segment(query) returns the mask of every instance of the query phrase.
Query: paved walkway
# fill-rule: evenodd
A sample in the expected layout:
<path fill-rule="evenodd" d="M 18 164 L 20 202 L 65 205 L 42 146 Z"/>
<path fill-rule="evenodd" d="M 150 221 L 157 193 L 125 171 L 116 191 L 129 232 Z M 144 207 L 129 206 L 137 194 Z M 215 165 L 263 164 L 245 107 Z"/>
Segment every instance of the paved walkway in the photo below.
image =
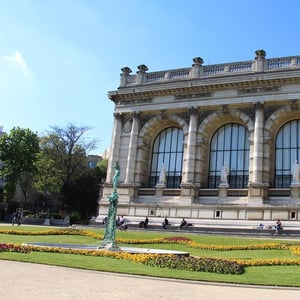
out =
<path fill-rule="evenodd" d="M 274 287 L 270 288 L 253 286 L 228 285 L 178 280 L 174 280 L 146 277 L 116 274 L 69 268 L 0 260 L 0 299 L 19 300 L 78 300 L 97 300 L 156 300 L 160 299 L 177 300 L 187 299 L 191 300 L 198 299 L 212 300 L 223 299 L 263 300 L 268 299 L 277 300 L 299 300 L 300 289 Z"/>

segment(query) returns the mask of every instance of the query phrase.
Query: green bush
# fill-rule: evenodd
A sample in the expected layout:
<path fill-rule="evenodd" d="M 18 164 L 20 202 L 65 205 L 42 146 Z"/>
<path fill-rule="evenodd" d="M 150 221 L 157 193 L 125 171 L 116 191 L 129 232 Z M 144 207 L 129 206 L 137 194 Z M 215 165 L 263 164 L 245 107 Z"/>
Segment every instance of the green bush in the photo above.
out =
<path fill-rule="evenodd" d="M 70 218 L 70 224 L 77 224 L 82 222 L 80 213 L 77 211 L 73 211 L 72 213 L 71 211 Z"/>

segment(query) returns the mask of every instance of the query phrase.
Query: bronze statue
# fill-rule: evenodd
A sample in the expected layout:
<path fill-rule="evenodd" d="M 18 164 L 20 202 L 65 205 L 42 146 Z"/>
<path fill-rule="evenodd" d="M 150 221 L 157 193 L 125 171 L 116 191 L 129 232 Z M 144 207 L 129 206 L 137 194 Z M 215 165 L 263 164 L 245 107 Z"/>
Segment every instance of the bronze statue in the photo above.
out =
<path fill-rule="evenodd" d="M 109 199 L 110 204 L 107 218 L 106 227 L 104 238 L 99 247 L 100 248 L 104 248 L 108 250 L 115 251 L 121 250 L 120 249 L 115 242 L 116 222 L 116 218 L 117 208 L 118 198 L 117 187 L 120 175 L 120 167 L 118 162 L 116 162 L 114 166 L 115 173 L 112 180 L 113 182 L 113 190 L 112 194 L 108 197 Z"/>

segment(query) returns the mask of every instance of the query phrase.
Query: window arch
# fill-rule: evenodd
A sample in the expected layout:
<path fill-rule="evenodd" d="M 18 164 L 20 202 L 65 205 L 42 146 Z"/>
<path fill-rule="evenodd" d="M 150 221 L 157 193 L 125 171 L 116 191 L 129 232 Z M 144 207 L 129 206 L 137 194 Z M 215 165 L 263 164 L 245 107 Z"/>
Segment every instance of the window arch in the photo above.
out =
<path fill-rule="evenodd" d="M 275 144 L 275 178 L 274 182 L 276 188 L 285 188 L 290 186 L 291 182 L 291 167 L 294 163 L 296 159 L 299 163 L 300 153 L 300 120 L 293 120 L 288 122 L 281 127 L 277 134 Z"/>
<path fill-rule="evenodd" d="M 249 177 L 249 134 L 245 127 L 239 124 L 231 123 L 232 124 L 227 124 L 221 127 L 217 130 L 212 138 L 210 149 L 210 161 L 209 165 L 208 188 L 219 188 L 221 171 L 224 161 L 229 170 L 228 181 L 230 188 L 247 188 Z"/>
<path fill-rule="evenodd" d="M 149 187 L 155 187 L 155 185 L 159 183 L 159 177 L 162 166 L 164 165 L 166 169 L 166 187 L 171 188 L 179 188 L 181 183 L 182 175 L 183 148 L 183 141 L 184 137 L 182 129 L 175 127 L 170 127 L 160 132 L 160 133 L 156 138 L 153 145 L 151 164 L 149 183 Z"/>

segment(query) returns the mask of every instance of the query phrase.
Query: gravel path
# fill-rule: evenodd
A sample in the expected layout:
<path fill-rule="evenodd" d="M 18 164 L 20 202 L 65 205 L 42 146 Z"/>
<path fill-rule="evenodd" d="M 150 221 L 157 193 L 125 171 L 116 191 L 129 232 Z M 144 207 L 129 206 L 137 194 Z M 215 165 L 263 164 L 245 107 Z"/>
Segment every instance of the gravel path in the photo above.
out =
<path fill-rule="evenodd" d="M 225 300 L 229 299 L 258 300 L 270 299 L 274 300 L 278 299 L 283 300 L 298 300 L 300 296 L 300 289 L 294 288 L 277 288 L 279 287 L 266 288 L 251 286 L 232 285 L 185 281 L 126 275 L 85 270 L 28 263 L 0 260 L 0 299 L 45 300 L 86 300 L 107 300 L 155 300 L 159 299 L 178 300 L 186 299 L 189 300 L 198 299 L 213 300 L 220 299 Z"/>

